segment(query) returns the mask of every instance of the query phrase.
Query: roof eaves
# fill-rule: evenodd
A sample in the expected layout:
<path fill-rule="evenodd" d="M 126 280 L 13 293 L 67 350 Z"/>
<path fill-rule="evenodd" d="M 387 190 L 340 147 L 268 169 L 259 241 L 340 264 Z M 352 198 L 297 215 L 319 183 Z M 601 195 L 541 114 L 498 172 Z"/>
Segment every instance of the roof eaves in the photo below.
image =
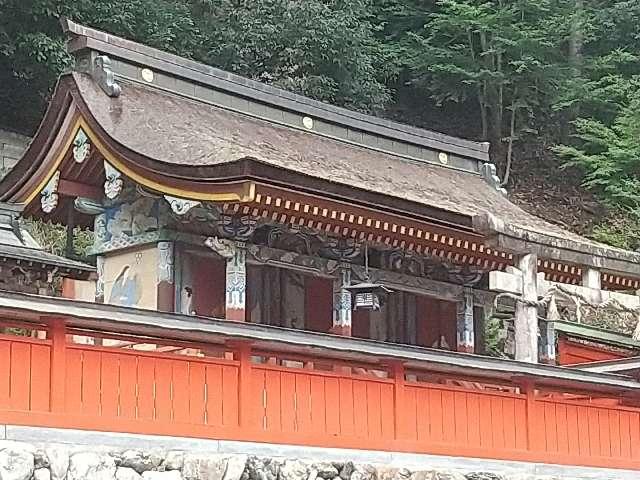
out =
<path fill-rule="evenodd" d="M 620 333 L 602 329 L 588 325 L 573 322 L 555 321 L 554 327 L 556 331 L 587 340 L 598 341 L 610 345 L 626 348 L 634 349 L 640 351 L 640 342 L 627 335 Z"/>
<path fill-rule="evenodd" d="M 640 275 L 640 253 L 623 250 L 587 240 L 583 241 L 551 235 L 522 228 L 505 222 L 491 213 L 484 213 L 473 218 L 472 222 L 475 230 L 487 237 L 492 245 L 503 250 L 513 252 L 528 252 L 535 253 L 546 259 L 552 259 L 575 264 L 588 266 L 615 273 L 630 274 L 636 276 Z"/>

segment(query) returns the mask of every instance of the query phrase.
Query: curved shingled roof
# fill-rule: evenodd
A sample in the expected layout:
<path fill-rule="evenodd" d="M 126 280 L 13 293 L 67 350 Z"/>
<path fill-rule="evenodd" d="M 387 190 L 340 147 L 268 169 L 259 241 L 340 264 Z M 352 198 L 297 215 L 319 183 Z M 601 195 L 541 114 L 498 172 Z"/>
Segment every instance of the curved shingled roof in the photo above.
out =
<path fill-rule="evenodd" d="M 70 49 L 77 57 L 77 71 L 61 78 L 47 116 L 22 162 L 0 185 L 0 199 L 23 202 L 26 185 L 43 175 L 46 150 L 56 146 L 50 130 L 64 126 L 64 116 L 80 115 L 135 173 L 161 182 L 193 185 L 203 191 L 221 183 L 250 179 L 267 180 L 276 184 L 371 207 L 443 223 L 493 239 L 496 247 L 511 251 L 535 250 L 544 258 L 640 275 L 640 255 L 593 242 L 530 214 L 509 201 L 486 172 L 488 145 L 394 123 L 327 105 L 67 21 L 65 28 L 71 34 Z M 97 67 L 97 56 L 109 56 L 111 69 Z M 104 82 L 113 76 L 120 88 L 112 91 Z"/>

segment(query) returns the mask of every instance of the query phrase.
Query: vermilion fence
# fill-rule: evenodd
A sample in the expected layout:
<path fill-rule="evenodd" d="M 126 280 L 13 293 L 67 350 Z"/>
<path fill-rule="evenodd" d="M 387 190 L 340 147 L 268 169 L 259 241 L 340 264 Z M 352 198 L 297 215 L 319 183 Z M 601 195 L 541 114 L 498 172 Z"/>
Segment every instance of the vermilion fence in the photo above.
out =
<path fill-rule="evenodd" d="M 72 343 L 60 322 L 51 329 L 46 340 L 17 335 L 0 335 L 0 422 L 3 423 L 281 443 L 414 452 L 579 465 L 640 469 L 640 409 L 539 395 L 531 388 L 523 394 L 418 381 L 421 376 L 407 375 L 401 364 L 352 365 L 321 358 L 289 358 L 278 352 L 253 352 L 247 344 L 229 344 L 204 357 L 207 347 L 193 345 L 191 355 L 171 353 L 164 348 L 143 351 L 120 345 L 109 347 Z"/>

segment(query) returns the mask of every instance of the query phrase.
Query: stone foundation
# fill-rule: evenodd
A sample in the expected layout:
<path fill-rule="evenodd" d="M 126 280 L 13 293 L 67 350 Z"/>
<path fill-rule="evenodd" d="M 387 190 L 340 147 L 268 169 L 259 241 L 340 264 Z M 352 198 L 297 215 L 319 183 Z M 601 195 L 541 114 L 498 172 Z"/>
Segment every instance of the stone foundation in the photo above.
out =
<path fill-rule="evenodd" d="M 585 480 L 623 480 L 640 478 L 638 472 L 609 469 L 596 469 L 451 457 L 301 447 L 136 435 L 115 434 L 56 429 L 1 426 L 6 440 L 0 440 L 0 480 Z M 17 441 L 10 438 L 23 437 Z"/>

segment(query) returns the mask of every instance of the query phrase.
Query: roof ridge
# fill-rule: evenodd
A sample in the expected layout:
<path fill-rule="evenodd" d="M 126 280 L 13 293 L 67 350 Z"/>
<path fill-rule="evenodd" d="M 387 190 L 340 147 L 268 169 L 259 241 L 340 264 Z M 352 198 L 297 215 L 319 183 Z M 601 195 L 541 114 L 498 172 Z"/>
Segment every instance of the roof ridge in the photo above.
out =
<path fill-rule="evenodd" d="M 415 143 L 445 150 L 449 147 L 466 156 L 488 162 L 489 143 L 465 139 L 380 118 L 322 102 L 263 83 L 253 80 L 192 60 L 98 30 L 78 24 L 68 19 L 62 19 L 63 30 L 73 38 L 68 44 L 68 51 L 73 54 L 86 49 L 92 49 L 140 65 L 152 66 L 170 75 L 187 79 L 197 84 L 205 84 L 265 103 L 279 106 L 284 109 L 307 114 L 336 123 L 349 125 L 356 129 L 410 143 Z"/>

